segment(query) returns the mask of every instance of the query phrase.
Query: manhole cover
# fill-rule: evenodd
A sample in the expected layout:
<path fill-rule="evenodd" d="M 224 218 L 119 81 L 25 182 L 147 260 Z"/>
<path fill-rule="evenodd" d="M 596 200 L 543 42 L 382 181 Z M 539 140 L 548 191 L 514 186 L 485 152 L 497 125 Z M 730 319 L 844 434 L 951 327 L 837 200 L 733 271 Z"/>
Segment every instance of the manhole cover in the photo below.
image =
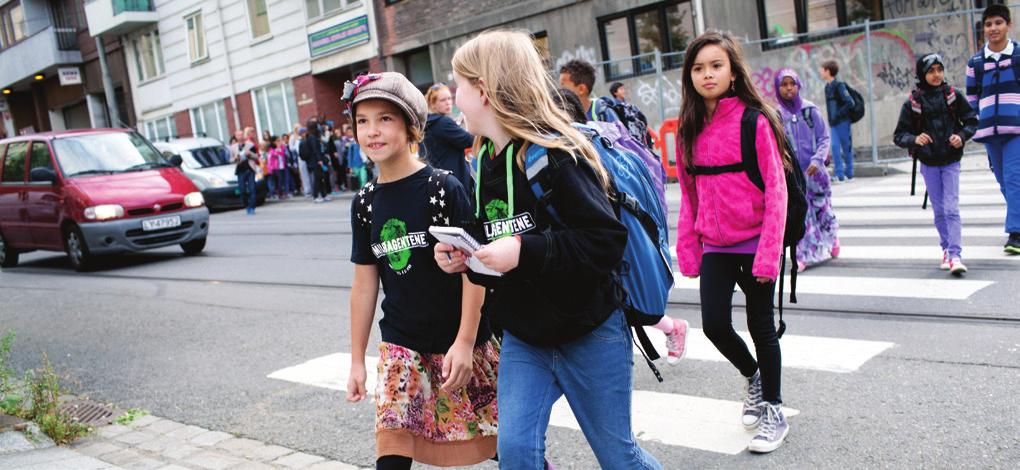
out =
<path fill-rule="evenodd" d="M 113 416 L 114 412 L 111 407 L 89 400 L 80 400 L 67 403 L 61 406 L 62 410 L 70 414 L 71 418 L 83 424 L 96 426 L 109 424 Z"/>

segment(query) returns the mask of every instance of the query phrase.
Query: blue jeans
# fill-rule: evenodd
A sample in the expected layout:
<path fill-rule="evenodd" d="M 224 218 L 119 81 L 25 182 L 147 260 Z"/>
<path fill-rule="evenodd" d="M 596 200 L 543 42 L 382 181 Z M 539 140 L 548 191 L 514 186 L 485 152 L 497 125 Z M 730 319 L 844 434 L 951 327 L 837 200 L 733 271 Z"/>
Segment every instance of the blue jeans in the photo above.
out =
<path fill-rule="evenodd" d="M 960 161 L 942 166 L 929 166 L 921 163 L 920 168 L 931 203 L 934 216 L 934 223 L 940 238 L 940 245 L 943 250 L 947 251 L 950 259 L 961 256 L 962 232 L 962 226 L 959 209 L 959 197 Z"/>
<path fill-rule="evenodd" d="M 1020 233 L 1020 135 L 1009 138 L 985 143 L 990 165 L 1006 202 L 1007 211 L 1005 225 L 1005 231 L 1009 233 Z"/>
<path fill-rule="evenodd" d="M 853 157 L 851 123 L 848 119 L 831 126 L 831 149 L 835 166 L 835 175 L 837 179 L 842 180 L 846 178 L 853 178 Z"/>
<path fill-rule="evenodd" d="M 256 192 L 255 171 L 249 171 L 239 174 L 238 178 L 241 200 L 248 210 L 251 211 L 255 209 L 257 199 Z"/>
<path fill-rule="evenodd" d="M 631 407 L 633 356 L 630 333 L 622 311 L 617 311 L 596 329 L 581 338 L 557 347 L 538 347 L 527 344 L 508 332 L 504 332 L 498 381 L 498 404 L 499 420 L 498 451 L 500 468 L 544 470 L 545 436 L 553 404 L 564 395 L 602 469 L 662 469 L 661 465 L 637 444 L 631 428 Z"/>

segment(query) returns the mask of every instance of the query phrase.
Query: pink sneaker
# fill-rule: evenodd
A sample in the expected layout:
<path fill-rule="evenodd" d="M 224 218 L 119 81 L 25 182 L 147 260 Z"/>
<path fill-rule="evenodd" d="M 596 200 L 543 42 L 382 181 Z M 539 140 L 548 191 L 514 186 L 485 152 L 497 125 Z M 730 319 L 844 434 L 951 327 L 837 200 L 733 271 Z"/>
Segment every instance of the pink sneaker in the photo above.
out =
<path fill-rule="evenodd" d="M 672 331 L 666 334 L 666 344 L 668 352 L 667 361 L 668 365 L 676 365 L 685 356 L 686 350 L 686 337 L 689 325 L 686 320 L 674 319 L 674 327 Z"/>
<path fill-rule="evenodd" d="M 838 257 L 840 253 L 840 246 L 838 238 L 837 238 L 832 249 L 831 250 L 831 256 L 833 259 L 838 258 Z"/>
<path fill-rule="evenodd" d="M 951 265 L 947 250 L 943 250 L 943 256 L 942 261 L 940 265 L 940 269 L 946 271 L 950 270 L 951 266 Z"/>
<path fill-rule="evenodd" d="M 797 263 L 798 267 L 798 272 L 804 272 L 807 268 L 807 267 L 806 263 L 802 261 L 798 261 Z"/>

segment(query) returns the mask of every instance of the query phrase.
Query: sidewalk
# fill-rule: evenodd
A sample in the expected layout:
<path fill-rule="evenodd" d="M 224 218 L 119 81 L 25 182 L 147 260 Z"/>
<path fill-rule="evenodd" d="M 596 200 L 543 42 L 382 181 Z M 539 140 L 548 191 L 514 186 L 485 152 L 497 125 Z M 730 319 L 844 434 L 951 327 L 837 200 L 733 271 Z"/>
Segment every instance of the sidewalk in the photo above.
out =
<path fill-rule="evenodd" d="M 4 443 L 18 440 L 11 431 L 1 434 L 9 439 L 0 438 L 0 468 L 11 470 L 112 469 L 155 470 L 228 470 L 296 469 L 309 470 L 359 470 L 357 466 L 347 464 L 283 447 L 151 416 L 143 416 L 126 425 L 111 425 L 98 428 L 92 436 L 77 441 L 66 447 L 51 445 L 30 450 Z"/>

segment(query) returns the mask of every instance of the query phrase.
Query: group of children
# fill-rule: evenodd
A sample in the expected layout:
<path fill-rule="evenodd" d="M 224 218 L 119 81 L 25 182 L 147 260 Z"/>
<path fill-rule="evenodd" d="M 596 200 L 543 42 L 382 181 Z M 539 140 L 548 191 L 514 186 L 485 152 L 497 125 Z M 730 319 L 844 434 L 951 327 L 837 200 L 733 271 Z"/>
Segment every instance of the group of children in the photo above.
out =
<path fill-rule="evenodd" d="M 345 89 L 354 137 L 379 173 L 356 194 L 351 209 L 355 274 L 350 300 L 352 361 L 346 399 L 355 402 L 376 395 L 377 469 L 407 469 L 415 461 L 437 466 L 461 466 L 496 458 L 503 469 L 547 469 L 545 435 L 554 402 L 565 396 L 602 469 L 662 468 L 660 463 L 638 445 L 631 427 L 632 338 L 615 289 L 613 272 L 621 260 L 628 233 L 618 219 L 610 178 L 590 140 L 571 123 L 592 116 L 591 83 L 582 73 L 566 69 L 560 80 L 581 98 L 565 98 L 554 86 L 526 33 L 490 30 L 464 43 L 453 56 L 456 103 L 466 119 L 477 161 L 473 195 L 455 176 L 424 163 L 411 149 L 422 140 L 431 110 L 423 95 L 402 75 L 390 72 L 361 76 Z M 709 31 L 689 43 L 681 76 L 683 95 L 677 149 L 682 192 L 676 254 L 681 274 L 700 279 L 701 319 L 705 334 L 745 379 L 741 424 L 756 431 L 748 449 L 765 454 L 780 447 L 791 429 L 782 410 L 780 346 L 772 306 L 782 256 L 787 215 L 787 173 L 802 170 L 807 176 L 809 247 L 799 251 L 805 264 L 839 255 L 825 162 L 830 136 L 817 106 L 800 98 L 801 81 L 794 70 L 782 70 L 776 78 L 778 108 L 767 103 L 753 83 L 746 59 L 733 35 Z M 968 97 L 945 84 L 943 60 L 936 54 L 922 56 L 917 63 L 918 86 L 903 108 L 894 140 L 921 160 L 948 269 L 962 273 L 957 198 L 962 144 L 975 134 L 989 146 L 992 166 L 1006 191 L 1015 189 L 1018 152 L 1010 152 L 1009 121 L 984 105 L 1009 69 L 1003 44 L 989 34 L 989 46 L 971 62 L 990 71 L 981 82 L 968 67 Z M 540 201 L 530 189 L 523 159 L 529 146 L 546 148 L 552 191 Z M 367 390 L 366 352 L 381 283 L 383 292 L 377 389 Z M 484 244 L 471 255 L 430 237 L 430 225 L 460 226 Z M 760 188 L 740 169 L 742 120 L 753 119 Z M 754 356 L 732 326 L 732 294 L 737 285 L 747 298 L 747 322 L 755 348 Z M 990 9 L 983 21 L 1009 20 L 1008 13 Z M 468 268 L 469 256 L 496 275 L 482 274 Z M 977 117 L 965 100 L 982 103 Z"/>

